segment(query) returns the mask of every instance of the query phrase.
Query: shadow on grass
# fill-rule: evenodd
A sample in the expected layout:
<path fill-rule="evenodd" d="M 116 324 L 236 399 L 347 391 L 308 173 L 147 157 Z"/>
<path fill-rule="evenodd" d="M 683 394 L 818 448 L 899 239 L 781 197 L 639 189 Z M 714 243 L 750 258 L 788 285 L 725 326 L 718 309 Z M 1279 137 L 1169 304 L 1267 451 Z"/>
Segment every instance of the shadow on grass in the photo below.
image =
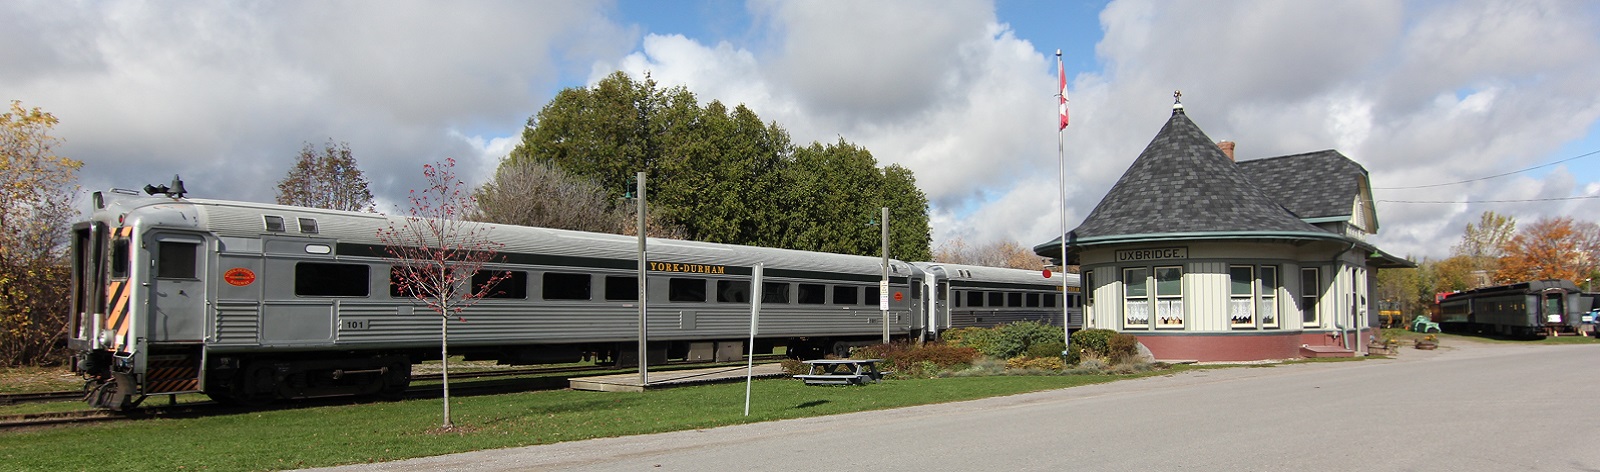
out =
<path fill-rule="evenodd" d="M 794 409 L 804 409 L 811 408 L 831 403 L 827 400 L 816 400 L 813 401 L 802 403 L 795 406 Z"/>

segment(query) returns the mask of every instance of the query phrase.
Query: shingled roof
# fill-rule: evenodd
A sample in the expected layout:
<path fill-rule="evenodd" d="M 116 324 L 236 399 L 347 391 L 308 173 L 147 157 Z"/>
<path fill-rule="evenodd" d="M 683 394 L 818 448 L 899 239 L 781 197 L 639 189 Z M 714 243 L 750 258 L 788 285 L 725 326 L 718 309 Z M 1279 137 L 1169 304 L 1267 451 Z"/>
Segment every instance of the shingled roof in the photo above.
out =
<path fill-rule="evenodd" d="M 1301 219 L 1320 219 L 1351 216 L 1363 182 L 1368 174 L 1363 167 L 1335 150 L 1331 150 L 1237 162 L 1238 167 L 1262 192 Z"/>
<path fill-rule="evenodd" d="M 1301 220 L 1267 195 L 1188 118 L 1179 106 L 1166 124 L 1080 226 L 1071 232 L 1078 243 L 1122 236 L 1205 233 L 1269 233 L 1314 234 L 1327 232 Z"/>

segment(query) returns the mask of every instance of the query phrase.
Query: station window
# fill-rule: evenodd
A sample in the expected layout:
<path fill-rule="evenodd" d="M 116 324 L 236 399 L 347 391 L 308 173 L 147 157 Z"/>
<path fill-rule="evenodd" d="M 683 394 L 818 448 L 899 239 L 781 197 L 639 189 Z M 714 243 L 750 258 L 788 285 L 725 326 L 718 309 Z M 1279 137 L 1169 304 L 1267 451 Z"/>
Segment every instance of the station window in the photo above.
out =
<path fill-rule="evenodd" d="M 334 263 L 302 262 L 296 264 L 294 286 L 296 296 L 364 297 L 369 295 L 369 269 L 367 265 Z"/>
<path fill-rule="evenodd" d="M 750 299 L 750 282 L 738 280 L 719 280 L 717 283 L 717 301 L 727 303 L 749 303 Z"/>
<path fill-rule="evenodd" d="M 1093 305 L 1094 295 L 1096 287 L 1093 280 L 1093 271 L 1083 271 L 1081 278 L 1081 288 L 1083 295 L 1083 301 L 1085 306 Z"/>
<path fill-rule="evenodd" d="M 156 278 L 175 279 L 196 279 L 196 268 L 197 252 L 199 247 L 197 243 L 161 241 L 158 245 L 156 271 Z"/>
<path fill-rule="evenodd" d="M 703 302 L 707 301 L 707 280 L 703 279 L 689 278 L 670 278 L 669 283 L 668 299 L 672 302 Z"/>
<path fill-rule="evenodd" d="M 1301 308 L 1304 326 L 1310 327 L 1319 325 L 1318 308 L 1318 301 L 1320 297 L 1320 274 L 1318 268 L 1303 268 L 1301 280 Z"/>
<path fill-rule="evenodd" d="M 860 303 L 858 287 L 843 285 L 837 285 L 833 287 L 833 296 L 832 300 L 834 305 L 855 305 Z"/>
<path fill-rule="evenodd" d="M 606 276 L 604 280 L 604 296 L 606 301 L 638 301 L 638 286 L 637 277 L 633 276 Z"/>
<path fill-rule="evenodd" d="M 1255 303 L 1254 292 L 1255 285 L 1254 266 L 1229 266 L 1230 292 L 1230 305 L 1229 309 L 1230 325 L 1235 328 L 1253 328 L 1255 324 L 1254 307 Z"/>
<path fill-rule="evenodd" d="M 542 298 L 546 300 L 591 300 L 591 278 L 589 274 L 547 272 L 543 274 L 542 291 Z"/>
<path fill-rule="evenodd" d="M 1278 302 L 1276 296 L 1280 287 L 1280 282 L 1278 276 L 1278 268 L 1274 266 L 1261 266 L 1259 270 L 1260 292 L 1260 308 L 1259 312 L 1262 328 L 1278 328 Z"/>
<path fill-rule="evenodd" d="M 1155 285 L 1157 301 L 1156 312 L 1159 328 L 1182 328 L 1185 323 L 1185 317 L 1182 298 L 1182 267 L 1170 266 L 1169 267 L 1155 267 Z"/>
<path fill-rule="evenodd" d="M 1146 328 L 1150 325 L 1151 313 L 1151 302 L 1148 289 L 1149 269 L 1143 267 L 1123 269 L 1124 326 L 1130 328 Z"/>
<path fill-rule="evenodd" d="M 786 304 L 790 303 L 789 290 L 791 284 L 782 282 L 763 282 L 763 294 L 762 299 L 763 303 L 771 303 Z"/>
<path fill-rule="evenodd" d="M 472 276 L 471 284 L 474 294 L 483 292 L 487 283 L 496 276 L 504 276 L 493 286 L 488 288 L 488 293 L 484 294 L 482 298 L 511 299 L 527 299 L 527 271 L 480 270 Z"/>
<path fill-rule="evenodd" d="M 824 304 L 826 301 L 826 285 L 818 284 L 798 284 L 798 303 L 803 304 Z"/>

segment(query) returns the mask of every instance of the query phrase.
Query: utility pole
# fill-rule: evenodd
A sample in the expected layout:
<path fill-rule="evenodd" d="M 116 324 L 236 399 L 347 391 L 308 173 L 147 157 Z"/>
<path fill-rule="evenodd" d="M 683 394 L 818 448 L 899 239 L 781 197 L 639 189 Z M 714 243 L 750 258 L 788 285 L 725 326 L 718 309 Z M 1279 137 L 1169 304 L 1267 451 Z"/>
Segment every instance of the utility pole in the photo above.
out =
<path fill-rule="evenodd" d="M 889 298 L 888 257 L 889 211 L 888 207 L 881 207 L 882 260 L 882 278 L 880 282 L 879 298 L 882 318 L 882 344 L 890 344 L 890 334 L 888 318 Z"/>

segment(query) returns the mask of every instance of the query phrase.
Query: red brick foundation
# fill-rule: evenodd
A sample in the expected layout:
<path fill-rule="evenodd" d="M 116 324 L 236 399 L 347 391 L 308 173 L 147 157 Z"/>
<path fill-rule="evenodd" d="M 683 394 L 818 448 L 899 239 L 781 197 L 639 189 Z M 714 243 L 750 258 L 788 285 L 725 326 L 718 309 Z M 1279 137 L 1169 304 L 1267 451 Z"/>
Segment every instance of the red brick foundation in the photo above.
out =
<path fill-rule="evenodd" d="M 1249 361 L 1275 359 L 1291 359 L 1303 357 L 1300 350 L 1302 345 L 1325 346 L 1343 346 L 1336 332 L 1294 332 L 1208 333 L 1174 334 L 1133 333 L 1143 345 L 1149 349 L 1157 361 L 1195 361 L 1206 362 L 1229 361 Z"/>

